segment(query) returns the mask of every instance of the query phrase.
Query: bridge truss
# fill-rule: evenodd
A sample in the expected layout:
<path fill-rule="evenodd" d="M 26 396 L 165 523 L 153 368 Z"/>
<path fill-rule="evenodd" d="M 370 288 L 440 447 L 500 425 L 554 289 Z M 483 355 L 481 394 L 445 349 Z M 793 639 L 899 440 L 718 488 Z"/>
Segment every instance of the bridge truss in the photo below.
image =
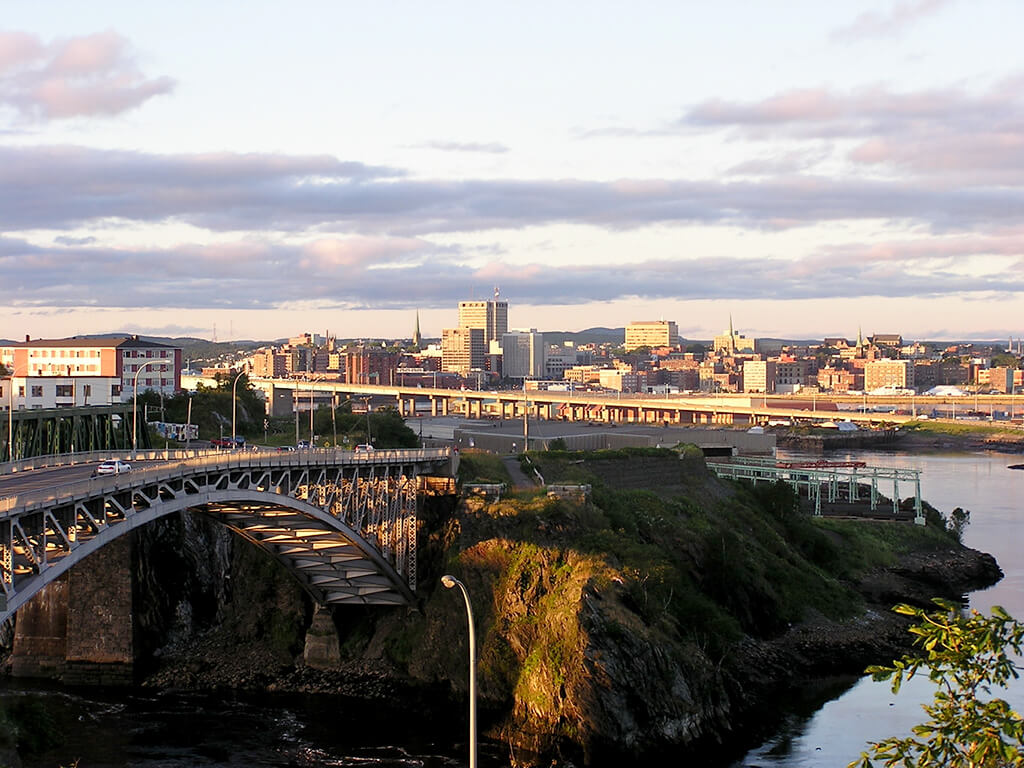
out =
<path fill-rule="evenodd" d="M 132 446 L 132 403 L 110 406 L 87 406 L 66 408 L 30 410 L 16 410 L 11 414 L 4 413 L 0 423 L 0 460 L 5 462 L 37 456 L 78 452 L 126 449 Z M 148 449 L 150 445 L 148 428 L 138 429 L 139 448 Z M 8 439 L 8 428 L 13 429 L 13 439 Z M 13 457 L 7 455 L 9 444 L 13 451 Z"/>
<path fill-rule="evenodd" d="M 900 483 L 912 485 L 915 522 L 924 524 L 920 485 L 920 470 L 888 467 L 870 467 L 862 462 L 778 462 L 773 459 L 762 459 L 750 457 L 733 457 L 729 459 L 708 459 L 708 467 L 720 477 L 749 481 L 754 483 L 783 481 L 790 485 L 800 494 L 813 501 L 815 515 L 822 515 L 822 503 L 867 504 L 871 511 L 877 511 L 883 498 L 880 486 L 893 489 L 889 499 L 894 517 L 900 512 Z"/>
<path fill-rule="evenodd" d="M 242 454 L 203 457 L 126 474 L 98 478 L 0 500 L 0 623 L 8 618 L 35 593 L 85 557 L 121 535 L 161 517 L 186 509 L 218 520 L 280 561 L 320 604 L 412 604 L 416 587 L 417 494 L 432 476 L 452 473 L 448 449 L 428 451 L 377 451 L 371 458 L 341 451 L 311 451 L 283 456 Z"/>

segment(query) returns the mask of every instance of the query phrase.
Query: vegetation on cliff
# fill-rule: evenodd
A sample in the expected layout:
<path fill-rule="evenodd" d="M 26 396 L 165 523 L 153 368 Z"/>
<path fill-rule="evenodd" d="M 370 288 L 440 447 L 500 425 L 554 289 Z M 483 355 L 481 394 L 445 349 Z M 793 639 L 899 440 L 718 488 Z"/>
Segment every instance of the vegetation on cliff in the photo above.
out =
<path fill-rule="evenodd" d="M 621 754 L 675 748 L 718 737 L 743 708 L 743 645 L 776 637 L 809 617 L 839 622 L 862 614 L 864 599 L 854 587 L 863 573 L 893 565 L 908 552 L 938 551 L 958 546 L 941 528 L 862 521 L 814 520 L 799 513 L 796 497 L 786 484 L 746 487 L 722 483 L 708 473 L 698 453 L 655 450 L 586 454 L 559 452 L 529 455 L 549 483 L 587 483 L 593 488 L 589 500 L 556 498 L 538 492 L 506 495 L 499 502 L 467 497 L 447 522 L 438 549 L 444 570 L 456 574 L 470 589 L 478 624 L 479 694 L 492 715 L 490 733 L 508 743 L 521 762 L 526 754 L 567 752 L 595 763 Z M 389 628 L 386 645 L 393 661 L 419 681 L 452 681 L 457 690 L 466 690 L 465 643 L 460 603 L 442 589 L 427 595 L 423 612 Z M 469 453 L 467 460 L 491 482 L 500 479 L 496 463 Z"/>

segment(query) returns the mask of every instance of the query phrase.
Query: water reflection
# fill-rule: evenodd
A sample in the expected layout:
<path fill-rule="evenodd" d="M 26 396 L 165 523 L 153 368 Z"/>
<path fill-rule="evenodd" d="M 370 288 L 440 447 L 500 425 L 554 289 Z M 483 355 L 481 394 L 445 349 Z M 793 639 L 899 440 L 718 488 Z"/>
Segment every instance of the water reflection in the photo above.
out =
<path fill-rule="evenodd" d="M 985 614 L 995 603 L 1003 606 L 1018 619 L 1024 619 L 1024 564 L 1020 561 L 1024 536 L 1024 471 L 1007 469 L 1010 464 L 1021 463 L 1021 456 L 995 453 L 959 453 L 911 454 L 899 452 L 855 451 L 828 457 L 835 460 L 858 460 L 873 465 L 921 469 L 922 497 L 947 514 L 957 506 L 971 511 L 971 522 L 965 534 L 966 545 L 994 554 L 1006 576 L 996 586 L 970 595 L 970 605 Z M 844 768 L 865 749 L 867 742 L 909 733 L 912 726 L 926 719 L 919 705 L 931 700 L 934 688 L 927 679 L 916 678 L 904 684 L 898 697 L 891 694 L 887 683 L 876 683 L 865 677 L 837 698 L 824 704 L 809 719 L 795 714 L 770 739 L 730 767 L 775 766 L 779 768 Z M 999 694 L 1018 710 L 1024 706 L 1024 681 L 1018 680 Z"/>
<path fill-rule="evenodd" d="M 445 711 L 411 713 L 377 703 L 324 696 L 227 696 L 179 691 L 153 693 L 116 691 L 47 689 L 11 683 L 0 689 L 0 697 L 11 708 L 30 701 L 33 715 L 53 738 L 47 746 L 22 755 L 25 768 L 50 768 L 79 760 L 89 768 L 164 768 L 249 766 L 256 768 L 351 766 L 440 768 L 461 765 L 459 742 L 461 718 Z"/>

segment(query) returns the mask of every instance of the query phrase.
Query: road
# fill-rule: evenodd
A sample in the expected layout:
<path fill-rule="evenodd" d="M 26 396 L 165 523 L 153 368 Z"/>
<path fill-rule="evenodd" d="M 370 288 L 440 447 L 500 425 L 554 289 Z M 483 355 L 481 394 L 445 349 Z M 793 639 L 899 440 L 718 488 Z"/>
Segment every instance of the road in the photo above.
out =
<path fill-rule="evenodd" d="M 99 462 L 89 462 L 80 464 L 30 470 L 11 474 L 0 475 L 0 497 L 12 496 L 23 493 L 51 488 L 61 485 L 89 479 Z M 138 469 L 162 463 L 161 461 L 138 461 L 132 463 L 133 468 Z"/>

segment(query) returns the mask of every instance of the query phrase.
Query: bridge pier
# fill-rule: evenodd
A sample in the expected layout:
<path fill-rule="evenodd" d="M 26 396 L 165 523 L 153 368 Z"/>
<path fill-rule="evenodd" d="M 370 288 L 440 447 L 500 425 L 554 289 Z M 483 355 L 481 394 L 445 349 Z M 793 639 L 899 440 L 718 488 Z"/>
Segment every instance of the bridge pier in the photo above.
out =
<path fill-rule="evenodd" d="M 89 556 L 64 576 L 48 585 L 19 610 L 11 659 L 13 677 L 38 678 L 61 678 L 67 685 L 129 685 L 133 682 L 135 653 L 132 584 L 132 548 L 130 537 L 122 537 Z"/>
<path fill-rule="evenodd" d="M 11 658 L 11 675 L 15 678 L 36 678 L 59 679 L 63 676 L 67 649 L 67 634 L 68 582 L 66 575 L 48 585 L 19 611 L 16 623 Z"/>
<path fill-rule="evenodd" d="M 318 607 L 314 613 L 311 624 L 306 633 L 303 655 L 303 659 L 306 666 L 315 669 L 337 669 L 340 663 L 340 643 L 330 610 L 323 607 Z"/>

